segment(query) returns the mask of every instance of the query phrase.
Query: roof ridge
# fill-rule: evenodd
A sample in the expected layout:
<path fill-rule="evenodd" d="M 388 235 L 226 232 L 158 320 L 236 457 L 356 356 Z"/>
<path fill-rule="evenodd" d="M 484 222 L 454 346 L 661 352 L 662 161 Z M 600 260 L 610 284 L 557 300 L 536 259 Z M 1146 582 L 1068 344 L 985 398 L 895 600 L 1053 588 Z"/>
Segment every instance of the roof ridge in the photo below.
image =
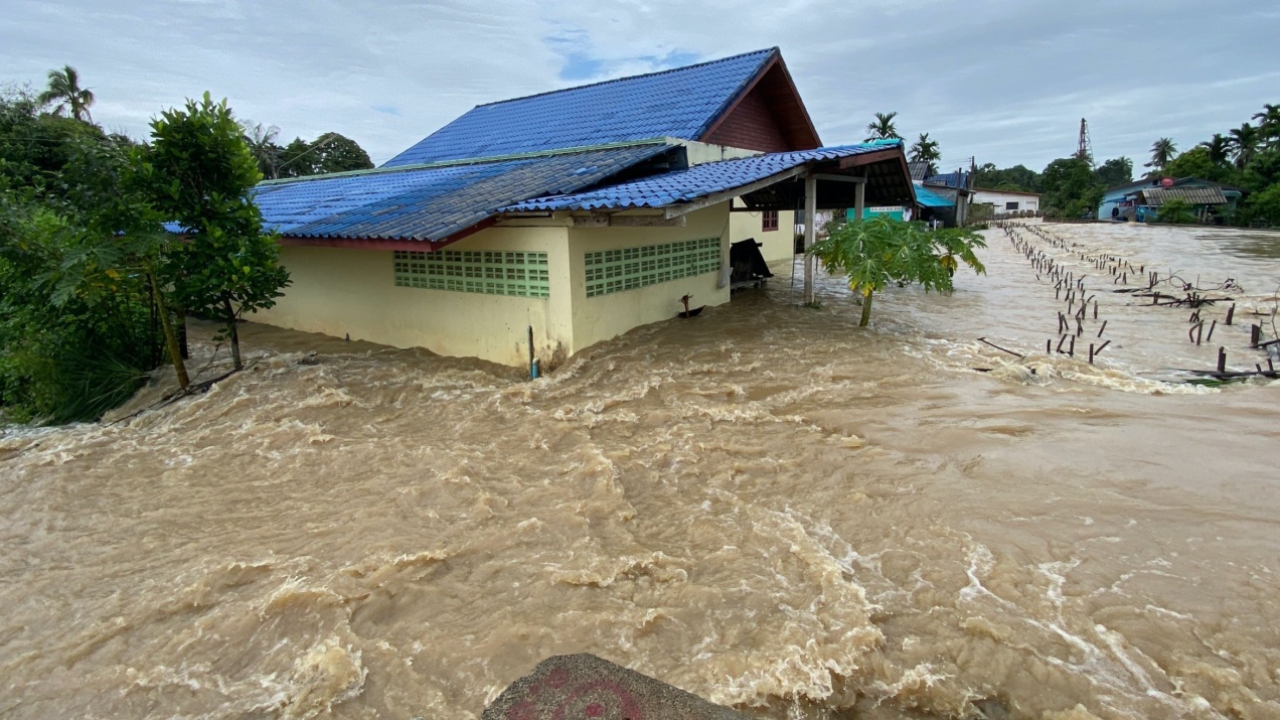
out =
<path fill-rule="evenodd" d="M 272 186 L 345 177 L 357 177 L 436 168 L 487 164 L 582 153 L 602 150 L 617 149 L 649 145 L 670 144 L 667 138 L 652 138 L 646 139 L 594 145 L 552 149 L 533 152 L 435 161 L 433 162 L 391 166 L 381 166 L 367 169 L 285 178 L 279 178 L 261 181 L 254 187 Z"/>
<path fill-rule="evenodd" d="M 755 55 L 767 56 L 781 51 L 775 46 L 770 48 L 748 52 L 670 69 L 645 73 L 553 90 L 476 105 L 474 109 L 489 107 L 589 88 L 596 87 L 644 78 L 665 75 L 735 60 Z"/>

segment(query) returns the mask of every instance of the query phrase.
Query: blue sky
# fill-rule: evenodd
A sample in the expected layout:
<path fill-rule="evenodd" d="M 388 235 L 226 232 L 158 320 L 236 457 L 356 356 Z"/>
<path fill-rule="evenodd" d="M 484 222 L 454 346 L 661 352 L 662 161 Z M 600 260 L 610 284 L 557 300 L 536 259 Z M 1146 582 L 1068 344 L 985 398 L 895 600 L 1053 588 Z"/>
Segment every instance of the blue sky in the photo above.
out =
<path fill-rule="evenodd" d="M 335 0 L 8 0 L 0 29 L 0 82 L 42 85 L 48 69 L 71 63 L 98 97 L 93 116 L 108 128 L 143 138 L 152 115 L 206 91 L 228 99 L 241 117 L 281 128 L 282 140 L 336 131 L 355 139 L 381 163 L 477 104 L 779 45 L 825 143 L 860 142 L 875 111 L 898 111 L 898 129 L 911 140 L 922 131 L 941 142 L 945 166 L 972 158 L 1005 166 L 1021 162 L 1035 169 L 1074 151 L 1080 118 L 1089 118 L 1096 157 L 1131 156 L 1140 166 L 1156 138 L 1170 135 L 1182 149 L 1244 122 L 1266 102 L 1280 102 L 1280 6 L 1262 2 L 1166 0 L 1156 4 L 1123 0 L 974 0 L 962 4 L 951 0 L 781 0 L 777 3 L 576 0 L 465 2 L 461 0 L 354 2 Z"/>

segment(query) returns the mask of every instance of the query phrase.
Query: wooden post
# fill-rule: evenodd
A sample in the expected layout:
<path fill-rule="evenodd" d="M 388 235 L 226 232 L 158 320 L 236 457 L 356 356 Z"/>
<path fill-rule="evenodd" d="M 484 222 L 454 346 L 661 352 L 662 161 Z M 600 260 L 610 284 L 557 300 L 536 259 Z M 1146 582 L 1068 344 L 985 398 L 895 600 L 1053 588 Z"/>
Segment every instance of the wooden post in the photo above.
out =
<path fill-rule="evenodd" d="M 1226 354 L 1225 347 L 1220 347 L 1218 357 L 1217 368 L 1217 372 L 1221 374 L 1225 373 L 1226 359 Z"/>
<path fill-rule="evenodd" d="M 865 206 L 865 182 L 859 181 L 855 187 L 855 200 L 854 217 L 855 221 L 859 221 L 863 219 Z"/>
<path fill-rule="evenodd" d="M 1233 324 L 1234 313 L 1237 305 L 1233 303 L 1229 308 L 1226 316 L 1225 325 L 1230 326 Z"/>
<path fill-rule="evenodd" d="M 1255 348 L 1259 345 L 1261 333 L 1261 325 L 1251 325 L 1251 347 Z"/>
<path fill-rule="evenodd" d="M 815 301 L 814 290 L 814 272 L 815 258 L 809 253 L 816 241 L 817 178 L 810 172 L 805 178 L 805 237 L 804 241 L 805 259 L 804 294 L 805 303 L 810 304 Z"/>

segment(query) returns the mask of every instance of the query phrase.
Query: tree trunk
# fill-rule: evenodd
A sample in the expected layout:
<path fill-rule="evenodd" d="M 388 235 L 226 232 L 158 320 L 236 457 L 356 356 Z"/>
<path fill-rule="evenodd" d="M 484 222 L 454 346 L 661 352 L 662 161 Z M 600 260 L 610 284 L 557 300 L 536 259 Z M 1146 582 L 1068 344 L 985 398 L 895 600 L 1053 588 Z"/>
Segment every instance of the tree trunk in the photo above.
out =
<path fill-rule="evenodd" d="M 177 332 L 181 357 L 185 360 L 190 358 L 189 352 L 187 326 L 187 319 L 184 308 L 176 308 L 175 313 L 178 323 Z"/>
<path fill-rule="evenodd" d="M 225 318 L 231 343 L 231 349 L 234 369 L 238 371 L 243 369 L 243 365 L 240 350 L 236 316 L 230 299 L 224 299 Z"/>
<path fill-rule="evenodd" d="M 859 326 L 864 327 L 868 326 L 872 305 L 872 293 L 865 293 L 863 299 L 862 312 Z"/>
<path fill-rule="evenodd" d="M 166 344 L 170 358 L 173 363 L 181 389 L 187 392 L 190 381 L 179 345 L 177 336 L 161 291 L 153 268 L 148 267 L 146 271 L 151 285 L 153 296 L 166 340 Z"/>

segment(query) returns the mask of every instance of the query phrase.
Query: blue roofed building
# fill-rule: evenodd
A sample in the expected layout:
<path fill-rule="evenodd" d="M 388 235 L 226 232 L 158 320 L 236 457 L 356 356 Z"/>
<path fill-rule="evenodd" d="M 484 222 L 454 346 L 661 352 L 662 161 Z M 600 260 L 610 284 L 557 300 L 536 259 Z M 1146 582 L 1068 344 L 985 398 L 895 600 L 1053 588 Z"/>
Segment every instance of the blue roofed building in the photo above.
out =
<path fill-rule="evenodd" d="M 255 192 L 266 223 L 282 235 L 281 259 L 294 281 L 277 305 L 254 319 L 274 325 L 517 365 L 537 357 L 545 367 L 634 327 L 676 316 L 683 295 L 692 295 L 695 305 L 717 305 L 730 301 L 729 245 L 736 240 L 755 238 L 769 260 L 793 254 L 792 214 L 810 198 L 818 209 L 916 202 L 901 143 L 824 147 L 777 48 L 676 69 L 480 105 L 373 170 L 263 182 Z"/>

